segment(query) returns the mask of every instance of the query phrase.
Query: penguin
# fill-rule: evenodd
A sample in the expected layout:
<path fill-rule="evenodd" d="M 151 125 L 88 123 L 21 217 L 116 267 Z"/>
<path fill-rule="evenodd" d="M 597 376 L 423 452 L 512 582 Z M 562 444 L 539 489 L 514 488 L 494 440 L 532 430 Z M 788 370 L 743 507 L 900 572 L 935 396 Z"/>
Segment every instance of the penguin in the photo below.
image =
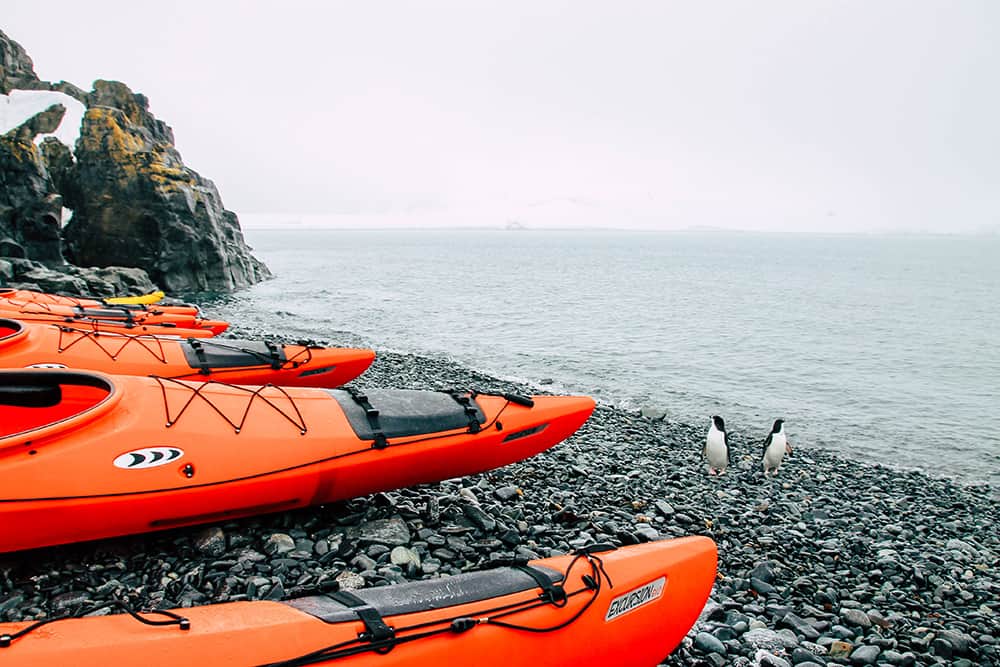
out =
<path fill-rule="evenodd" d="M 771 476 L 775 476 L 778 470 L 786 453 L 790 454 L 792 450 L 784 430 L 784 419 L 776 419 L 770 432 L 767 436 L 764 442 L 762 463 L 765 477 L 769 472 L 773 471 Z"/>
<path fill-rule="evenodd" d="M 703 453 L 709 464 L 709 474 L 715 476 L 717 469 L 720 475 L 724 474 L 730 463 L 730 453 L 728 443 L 728 437 L 723 418 L 719 416 L 712 416 L 704 448 Z"/>

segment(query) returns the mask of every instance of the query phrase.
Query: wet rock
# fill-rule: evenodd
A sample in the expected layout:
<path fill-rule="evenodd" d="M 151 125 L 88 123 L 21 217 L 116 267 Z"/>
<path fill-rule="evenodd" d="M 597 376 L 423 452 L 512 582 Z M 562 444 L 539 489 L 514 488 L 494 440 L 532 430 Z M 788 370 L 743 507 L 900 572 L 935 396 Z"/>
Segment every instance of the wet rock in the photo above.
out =
<path fill-rule="evenodd" d="M 377 543 L 392 547 L 393 546 L 407 545 L 411 540 L 411 532 L 405 521 L 398 516 L 386 519 L 376 519 L 357 526 L 347 528 L 344 532 L 344 539 L 360 544 Z"/>
<path fill-rule="evenodd" d="M 792 667 L 790 663 L 785 659 L 765 650 L 758 650 L 754 657 L 754 663 L 760 667 Z"/>
<path fill-rule="evenodd" d="M 515 499 L 519 497 L 520 493 L 517 487 L 509 485 L 498 488 L 494 491 L 494 496 L 503 502 L 507 502 Z"/>
<path fill-rule="evenodd" d="M 224 531 L 219 526 L 213 526 L 203 529 L 198 532 L 194 538 L 194 545 L 197 550 L 205 556 L 214 557 L 220 557 L 226 550 L 226 537 Z"/>
<path fill-rule="evenodd" d="M 365 585 L 365 580 L 360 574 L 349 571 L 344 571 L 337 575 L 335 579 L 341 589 L 346 590 L 355 590 L 363 588 Z"/>
<path fill-rule="evenodd" d="M 263 548 L 265 553 L 269 555 L 276 555 L 288 553 L 296 549 L 294 541 L 289 535 L 282 533 L 273 533 L 266 540 Z"/>
<path fill-rule="evenodd" d="M 415 568 L 419 568 L 421 564 L 420 556 L 414 550 L 402 546 L 398 546 L 391 550 L 391 563 L 405 569 L 411 565 Z"/>
<path fill-rule="evenodd" d="M 478 505 L 468 504 L 462 504 L 462 510 L 472 523 L 480 529 L 486 532 L 492 532 L 496 527 L 496 520 L 494 519 Z"/>
<path fill-rule="evenodd" d="M 867 614 L 862 611 L 857 609 L 846 608 L 841 610 L 841 617 L 849 624 L 866 629 L 870 628 L 872 624 Z"/>
<path fill-rule="evenodd" d="M 880 654 L 880 650 L 877 646 L 863 645 L 854 649 L 850 656 L 851 663 L 855 665 L 871 665 L 876 663 Z"/>
<path fill-rule="evenodd" d="M 828 655 L 832 658 L 847 658 L 851 653 L 854 648 L 851 643 L 842 641 L 833 641 L 828 647 Z"/>
<path fill-rule="evenodd" d="M 63 231 L 67 256 L 76 264 L 91 266 L 127 265 L 144 269 L 154 281 L 173 292 L 234 291 L 270 277 L 267 268 L 249 253 L 236 214 L 225 209 L 213 183 L 184 165 L 174 145 L 172 130 L 149 112 L 146 97 L 134 93 L 121 82 L 97 80 L 87 98 L 88 104 L 75 150 L 78 200 L 66 202 L 75 211 L 72 219 Z"/>
<path fill-rule="evenodd" d="M 723 642 L 708 632 L 700 632 L 695 636 L 694 643 L 696 648 L 705 653 L 716 653 L 722 655 L 727 655 L 727 650 Z"/>
<path fill-rule="evenodd" d="M 760 581 L 771 584 L 775 581 L 775 574 L 773 568 L 770 563 L 765 561 L 758 564 L 753 568 L 748 575 L 748 578 L 752 579 L 756 578 Z"/>
<path fill-rule="evenodd" d="M 819 638 L 820 634 L 813 626 L 803 619 L 793 613 L 789 612 L 782 619 L 781 623 L 803 637 L 805 640 L 814 640 Z"/>

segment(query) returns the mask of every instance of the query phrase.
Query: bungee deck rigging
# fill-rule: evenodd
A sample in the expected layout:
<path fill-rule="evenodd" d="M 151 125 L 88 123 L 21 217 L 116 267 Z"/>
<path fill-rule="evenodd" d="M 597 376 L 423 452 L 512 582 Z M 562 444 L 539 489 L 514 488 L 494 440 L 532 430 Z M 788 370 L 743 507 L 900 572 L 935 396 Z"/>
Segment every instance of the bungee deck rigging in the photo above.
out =
<path fill-rule="evenodd" d="M 0 372 L 0 384 L 18 388 L 8 398 L 0 393 L 0 504 L 0 552 L 131 533 L 316 504 L 483 471 L 533 455 L 570 436 L 595 408 L 588 397 L 511 397 L 472 393 L 439 392 L 411 390 L 371 390 L 365 398 L 366 409 L 346 390 L 233 384 L 209 380 L 185 380 L 164 377 L 110 376 L 84 371 L 25 370 Z"/>
<path fill-rule="evenodd" d="M 329 590 L 284 601 L 232 602 L 173 610 L 163 619 L 138 618 L 176 627 L 150 627 L 128 614 L 63 619 L 48 623 L 43 634 L 27 623 L 0 625 L 0 639 L 9 638 L 0 655 L 6 666 L 60 667 L 68 660 L 80 667 L 114 664 L 139 664 L 162 667 L 198 662 L 267 667 L 301 667 L 319 664 L 391 667 L 437 664 L 473 664 L 483 667 L 507 667 L 513 655 L 546 666 L 607 665 L 646 667 L 657 663 L 681 642 L 703 608 L 716 576 L 716 545 L 705 537 L 689 537 L 617 548 L 595 544 L 566 555 L 537 560 L 509 562 L 497 568 L 432 579 L 351 591 Z M 177 630 L 186 619 L 188 630 Z"/>
<path fill-rule="evenodd" d="M 283 346 L 268 340 L 254 341 L 231 339 L 198 338 L 128 333 L 61 323 L 31 323 L 0 317 L 0 367 L 14 368 L 33 367 L 67 367 L 136 375 L 155 375 L 177 379 L 224 378 L 232 384 L 272 384 L 291 386 L 337 387 L 355 378 L 370 366 L 375 357 L 373 350 L 348 348 L 325 348 L 308 341 Z"/>

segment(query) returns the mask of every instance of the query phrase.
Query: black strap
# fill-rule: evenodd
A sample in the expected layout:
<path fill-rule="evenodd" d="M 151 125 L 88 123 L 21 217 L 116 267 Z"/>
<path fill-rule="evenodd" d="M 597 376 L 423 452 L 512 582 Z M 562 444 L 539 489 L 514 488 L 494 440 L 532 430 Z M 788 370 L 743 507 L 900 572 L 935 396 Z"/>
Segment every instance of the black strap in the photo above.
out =
<path fill-rule="evenodd" d="M 342 590 L 327 595 L 332 599 L 351 609 L 365 625 L 366 632 L 359 635 L 359 639 L 373 643 L 388 641 L 395 638 L 395 630 L 385 623 L 380 613 L 376 609 L 359 597 L 349 591 Z"/>
<path fill-rule="evenodd" d="M 212 371 L 207 361 L 206 352 L 202 343 L 198 339 L 192 338 L 187 341 L 194 351 L 196 355 L 200 368 L 199 373 L 203 375 L 210 375 Z"/>
<path fill-rule="evenodd" d="M 478 410 L 470 395 L 465 393 L 453 390 L 448 392 L 455 401 L 461 405 L 469 421 L 469 433 L 478 433 L 481 429 L 478 417 Z"/>
<path fill-rule="evenodd" d="M 556 604 L 565 604 L 567 601 L 567 595 L 562 585 L 553 583 L 547 573 L 529 565 L 521 565 L 519 564 L 512 567 L 531 576 L 542 590 L 540 598 L 546 601 Z"/>
<path fill-rule="evenodd" d="M 274 370 L 280 370 L 282 366 L 281 353 L 282 349 L 273 342 L 265 339 L 264 344 L 268 350 L 271 368 Z"/>
<path fill-rule="evenodd" d="M 381 426 L 379 418 L 380 413 L 369 401 L 367 396 L 355 388 L 347 386 L 346 390 L 352 398 L 364 411 L 374 438 L 373 448 L 378 449 L 385 449 L 389 444 Z"/>

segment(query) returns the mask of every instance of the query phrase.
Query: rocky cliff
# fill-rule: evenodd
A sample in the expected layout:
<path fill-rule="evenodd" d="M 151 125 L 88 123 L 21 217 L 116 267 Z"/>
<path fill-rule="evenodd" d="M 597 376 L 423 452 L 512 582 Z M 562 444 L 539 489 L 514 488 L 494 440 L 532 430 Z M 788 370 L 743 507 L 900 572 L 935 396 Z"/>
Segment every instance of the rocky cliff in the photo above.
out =
<path fill-rule="evenodd" d="M 225 209 L 215 185 L 185 165 L 174 145 L 172 130 L 149 111 L 147 99 L 119 82 L 97 80 L 89 93 L 67 82 L 49 83 L 38 79 L 25 49 L 0 33 L 0 279 L 43 284 L 54 270 L 84 281 L 86 290 L 104 293 L 128 283 L 132 291 L 152 284 L 134 271 L 108 269 L 81 273 L 75 265 L 98 267 L 132 267 L 142 270 L 168 291 L 233 291 L 270 277 L 267 268 L 249 252 L 235 214 Z M 98 284 L 100 275 L 113 276 L 122 275 L 107 286 Z M 73 213 L 68 225 L 62 226 L 66 211 Z"/>

